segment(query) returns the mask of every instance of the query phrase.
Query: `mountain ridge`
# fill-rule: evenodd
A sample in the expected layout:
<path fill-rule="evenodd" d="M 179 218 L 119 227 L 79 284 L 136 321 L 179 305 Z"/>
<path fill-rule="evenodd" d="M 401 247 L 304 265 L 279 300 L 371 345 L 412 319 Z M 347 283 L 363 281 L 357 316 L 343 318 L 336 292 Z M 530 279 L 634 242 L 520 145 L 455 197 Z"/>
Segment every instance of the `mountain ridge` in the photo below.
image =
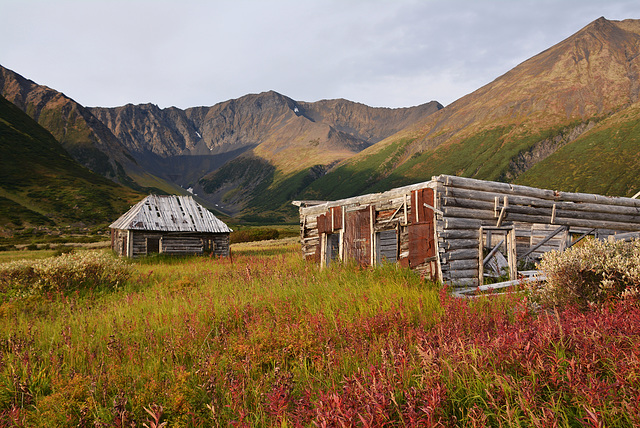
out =
<path fill-rule="evenodd" d="M 105 152 L 112 165 L 122 170 L 118 177 L 127 177 L 133 187 L 152 183 L 179 191 L 188 187 L 212 206 L 219 205 L 239 219 L 270 221 L 296 220 L 295 209 L 289 203 L 289 199 L 334 199 L 383 190 L 428 179 L 442 173 L 551 188 L 559 185 L 559 190 L 631 194 L 639 186 L 640 167 L 632 161 L 640 143 L 640 110 L 637 106 L 640 95 L 640 20 L 609 21 L 602 16 L 558 43 L 523 62 L 487 84 L 445 107 L 434 101 L 417 106 L 398 109 L 372 107 L 342 99 L 300 102 L 271 90 L 207 106 L 182 109 L 145 104 L 107 108 L 87 107 L 84 114 L 96 119 L 116 141 L 111 148 L 129 163 L 124 167 L 106 148 Z M 57 109 L 70 111 L 55 115 L 56 97 L 40 95 L 31 85 L 8 86 L 4 77 L 0 87 L 32 113 L 41 111 L 55 117 L 43 122 L 53 127 L 74 124 L 72 112 L 83 117 L 80 109 L 59 100 Z M 103 128 L 87 119 L 84 136 Z M 618 174 L 606 173 L 608 163 L 626 172 Z M 597 155 L 600 146 L 608 159 Z"/>
<path fill-rule="evenodd" d="M 632 105 L 638 98 L 640 59 L 640 20 L 611 21 L 600 17 L 573 35 L 527 60 L 470 94 L 459 99 L 415 125 L 365 150 L 338 166 L 334 171 L 343 180 L 360 181 L 359 192 L 376 191 L 424 180 L 441 173 L 504 181 L 517 180 L 522 171 L 515 173 L 514 165 L 518 159 L 537 152 L 541 154 L 546 141 L 562 140 L 565 144 L 547 144 L 548 153 L 529 163 L 527 167 L 543 161 L 563 146 L 574 144 L 582 134 L 609 116 Z M 348 194 L 326 193 L 321 189 L 332 187 L 337 180 L 329 174 L 310 186 L 306 195 L 310 197 L 342 197 Z M 393 160 L 393 168 L 370 168 L 373 158 L 381 158 L 378 163 L 382 166 Z M 546 186 L 548 182 L 540 176 L 536 186 Z M 575 186 L 561 190 L 574 190 Z"/>

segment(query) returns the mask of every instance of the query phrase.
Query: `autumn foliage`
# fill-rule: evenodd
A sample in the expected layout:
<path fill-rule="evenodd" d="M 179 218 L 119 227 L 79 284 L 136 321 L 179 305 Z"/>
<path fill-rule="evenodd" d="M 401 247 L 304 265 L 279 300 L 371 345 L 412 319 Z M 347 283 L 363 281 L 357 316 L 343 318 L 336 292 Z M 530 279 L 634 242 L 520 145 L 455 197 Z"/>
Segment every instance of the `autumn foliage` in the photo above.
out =
<path fill-rule="evenodd" d="M 0 426 L 183 426 L 200 427 L 223 426 L 414 426 L 534 426 L 639 426 L 640 420 L 640 307 L 635 299 L 624 299 L 586 311 L 570 306 L 534 312 L 524 294 L 462 299 L 453 297 L 436 285 L 424 283 L 410 271 L 389 266 L 365 270 L 349 265 L 322 270 L 301 260 L 296 245 L 263 255 L 235 251 L 233 259 L 196 258 L 173 263 L 161 261 L 134 263 L 131 277 L 122 288 L 81 293 L 58 291 L 20 297 L 4 295 L 0 311 Z"/>

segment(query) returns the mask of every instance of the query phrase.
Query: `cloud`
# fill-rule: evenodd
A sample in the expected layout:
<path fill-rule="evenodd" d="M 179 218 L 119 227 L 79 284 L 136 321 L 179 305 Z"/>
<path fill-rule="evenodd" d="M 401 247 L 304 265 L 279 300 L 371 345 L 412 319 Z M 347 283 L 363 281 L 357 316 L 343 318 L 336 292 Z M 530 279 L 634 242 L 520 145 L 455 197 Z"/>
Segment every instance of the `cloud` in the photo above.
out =
<path fill-rule="evenodd" d="M 164 107 L 174 105 L 181 107 L 212 104 L 251 93 L 274 90 L 298 100 L 311 101 L 330 98 L 344 98 L 376 106 L 401 107 L 437 100 L 446 105 L 495 79 L 519 63 L 566 38 L 600 16 L 615 19 L 640 17 L 640 5 L 624 0 L 604 2 L 593 0 L 488 0 L 484 1 L 354 0 L 262 1 L 134 0 L 126 1 L 22 0 L 3 3 L 3 25 L 0 29 L 0 60 L 3 65 L 37 82 L 61 91 L 85 105 L 115 106 L 130 103 L 152 102 Z"/>

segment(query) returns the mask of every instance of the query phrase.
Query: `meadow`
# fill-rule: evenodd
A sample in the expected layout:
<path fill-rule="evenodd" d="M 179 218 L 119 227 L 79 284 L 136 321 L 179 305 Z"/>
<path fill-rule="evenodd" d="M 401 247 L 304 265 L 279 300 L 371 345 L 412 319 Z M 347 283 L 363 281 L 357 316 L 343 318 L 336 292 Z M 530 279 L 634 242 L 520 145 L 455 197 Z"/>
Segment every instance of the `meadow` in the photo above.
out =
<path fill-rule="evenodd" d="M 323 269 L 302 260 L 298 241 L 294 239 L 233 245 L 231 259 L 152 257 L 122 264 L 106 250 L 78 252 L 64 277 L 50 274 L 44 282 L 22 283 L 2 269 L 0 281 L 0 426 L 37 427 L 207 427 L 238 426 L 295 427 L 382 426 L 627 427 L 640 425 L 640 307 L 635 299 L 616 300 L 587 310 L 569 305 L 536 311 L 524 292 L 467 299 L 453 298 L 440 285 L 426 282 L 410 271 L 389 264 L 372 270 L 348 264 Z M 92 275 L 80 274 L 79 257 L 87 267 L 96 256 Z M 30 268 L 18 261 L 31 278 L 49 268 Z"/>

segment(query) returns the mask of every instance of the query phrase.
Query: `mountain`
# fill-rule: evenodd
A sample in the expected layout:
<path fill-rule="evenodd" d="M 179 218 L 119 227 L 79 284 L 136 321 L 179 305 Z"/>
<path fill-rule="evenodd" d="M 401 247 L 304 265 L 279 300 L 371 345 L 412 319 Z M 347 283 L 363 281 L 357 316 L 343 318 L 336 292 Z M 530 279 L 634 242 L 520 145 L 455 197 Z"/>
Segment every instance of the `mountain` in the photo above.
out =
<path fill-rule="evenodd" d="M 640 144 L 638 99 L 640 90 L 640 20 L 611 21 L 599 18 L 572 36 L 517 66 L 499 78 L 432 115 L 352 157 L 309 186 L 303 195 L 310 198 L 337 198 L 359 193 L 382 190 L 428 179 L 433 175 L 449 174 L 525 184 L 568 191 L 598 192 L 629 196 L 640 190 L 638 155 Z"/>
<path fill-rule="evenodd" d="M 51 134 L 12 103 L 0 95 L 0 235 L 9 235 L 15 230 L 30 227 L 54 228 L 73 224 L 89 226 L 108 223 L 128 209 L 130 205 L 140 198 L 140 194 L 92 172 L 75 161 L 56 139 Z"/>
<path fill-rule="evenodd" d="M 91 108 L 90 112 L 108 127 L 140 165 L 153 174 L 184 187 L 192 187 L 201 197 L 233 214 L 251 215 L 281 207 L 291 214 L 287 198 L 303 188 L 335 164 L 348 158 L 443 107 L 435 101 L 417 107 L 397 109 L 375 108 L 345 100 L 326 100 L 315 102 L 299 102 L 278 93 L 271 91 L 246 96 L 207 107 L 196 107 L 183 110 L 174 107 L 162 109 L 152 104 L 126 106 L 114 108 Z"/>
<path fill-rule="evenodd" d="M 98 174 L 117 182 L 125 184 L 132 188 L 146 191 L 173 192 L 175 188 L 151 175 L 138 165 L 127 149 L 111 131 L 86 108 L 60 92 L 27 79 L 13 71 L 0 66 L 0 95 L 14 104 L 51 133 L 55 138 L 76 161 Z"/>
<path fill-rule="evenodd" d="M 630 196 L 640 190 L 640 20 L 610 21 L 601 17 L 566 39 L 524 62 L 487 85 L 443 108 L 437 101 L 405 109 L 374 108 L 342 99 L 311 102 L 296 101 L 273 91 L 249 95 L 207 107 L 161 108 L 152 104 L 130 105 L 114 108 L 86 108 L 54 90 L 36 84 L 0 67 L 0 87 L 7 98 L 47 128 L 73 157 L 96 172 L 137 189 L 159 188 L 169 192 L 184 192 L 187 187 L 211 206 L 244 221 L 272 222 L 298 219 L 291 199 L 335 199 L 427 180 L 437 174 L 450 174 L 564 190 Z"/>
<path fill-rule="evenodd" d="M 295 217 L 295 211 L 289 204 L 287 198 L 294 197 L 309 184 L 335 165 L 442 108 L 440 104 L 433 101 L 416 107 L 396 109 L 370 107 L 345 100 L 325 100 L 311 103 L 297 101 L 272 91 L 259 94 L 253 94 L 207 107 L 195 107 L 184 110 L 173 107 L 164 109 L 152 104 L 122 106 L 115 108 L 85 107 L 59 92 L 31 81 L 8 69 L 0 67 L 0 93 L 29 115 L 52 134 L 72 157 L 91 170 L 107 178 L 143 192 L 184 193 L 186 188 L 199 194 L 205 204 L 223 213 L 274 221 Z M 277 217 L 267 214 L 274 210 L 281 210 Z"/>

